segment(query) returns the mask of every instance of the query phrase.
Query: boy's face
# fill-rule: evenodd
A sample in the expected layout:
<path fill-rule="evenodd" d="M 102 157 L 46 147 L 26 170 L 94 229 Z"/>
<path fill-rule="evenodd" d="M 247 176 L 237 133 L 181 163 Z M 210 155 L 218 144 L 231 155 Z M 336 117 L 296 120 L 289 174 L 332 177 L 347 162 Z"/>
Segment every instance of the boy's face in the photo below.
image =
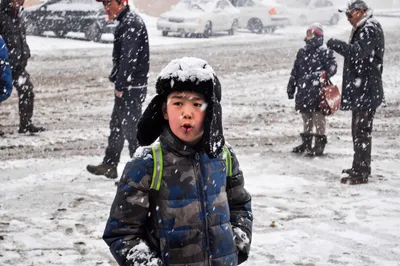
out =
<path fill-rule="evenodd" d="M 190 144 L 195 144 L 201 140 L 203 133 L 203 123 L 207 106 L 203 96 L 194 92 L 173 92 L 168 96 L 166 105 L 164 105 L 163 111 L 164 117 L 169 123 L 170 128 L 175 135 L 184 142 Z"/>

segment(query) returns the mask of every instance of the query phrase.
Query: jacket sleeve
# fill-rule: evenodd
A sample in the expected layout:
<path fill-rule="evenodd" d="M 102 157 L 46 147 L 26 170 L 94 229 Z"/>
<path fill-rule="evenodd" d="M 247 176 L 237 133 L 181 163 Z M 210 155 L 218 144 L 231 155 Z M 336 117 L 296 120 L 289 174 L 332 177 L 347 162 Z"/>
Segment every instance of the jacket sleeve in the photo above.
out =
<path fill-rule="evenodd" d="M 232 176 L 228 176 L 227 183 L 227 190 L 228 200 L 230 211 L 230 221 L 233 227 L 237 227 L 246 232 L 251 244 L 252 234 L 252 225 L 253 219 L 251 203 L 251 196 L 244 187 L 244 179 L 242 171 L 240 170 L 239 163 L 232 149 L 229 147 L 232 157 Z M 238 254 L 241 255 L 248 256 L 248 254 Z"/>
<path fill-rule="evenodd" d="M 366 26 L 362 28 L 360 35 L 362 37 L 353 44 L 349 44 L 340 40 L 334 39 L 330 39 L 327 44 L 329 48 L 333 50 L 341 55 L 345 57 L 351 57 L 355 60 L 359 59 L 363 59 L 369 56 L 378 44 L 379 40 L 379 36 L 378 29 L 372 26 Z"/>
<path fill-rule="evenodd" d="M 325 64 L 326 78 L 327 79 L 329 79 L 335 75 L 337 71 L 337 63 L 334 54 L 332 50 L 329 49 L 326 51 L 327 55 Z"/>
<path fill-rule="evenodd" d="M 138 61 L 139 49 L 142 49 L 141 44 L 143 38 L 147 38 L 147 36 L 143 36 L 143 25 L 135 23 L 132 23 L 130 27 L 127 27 L 126 31 L 123 34 L 119 61 L 118 72 L 116 73 L 115 90 L 122 91 L 130 86 L 131 82 L 135 77 L 134 74 L 136 70 Z"/>
<path fill-rule="evenodd" d="M 124 171 L 118 186 L 117 192 L 111 208 L 110 214 L 103 236 L 103 238 L 109 247 L 112 254 L 120 266 L 126 263 L 128 253 L 132 248 L 140 243 L 140 239 L 145 241 L 145 224 L 148 216 L 149 200 L 149 189 L 151 180 L 151 176 L 148 169 L 152 169 L 153 163 L 152 159 L 142 159 L 147 157 L 135 159 L 127 164 Z"/>
<path fill-rule="evenodd" d="M 8 52 L 7 47 L 5 43 L 0 36 L 0 103 L 8 98 L 9 98 L 12 92 L 12 75 L 10 65 L 8 61 Z"/>
<path fill-rule="evenodd" d="M 298 77 L 299 60 L 301 56 L 302 52 L 301 48 L 296 55 L 296 61 L 295 59 L 294 65 L 292 69 L 291 74 L 287 87 L 287 93 L 290 99 L 291 98 L 292 98 L 296 92 L 297 81 Z"/>

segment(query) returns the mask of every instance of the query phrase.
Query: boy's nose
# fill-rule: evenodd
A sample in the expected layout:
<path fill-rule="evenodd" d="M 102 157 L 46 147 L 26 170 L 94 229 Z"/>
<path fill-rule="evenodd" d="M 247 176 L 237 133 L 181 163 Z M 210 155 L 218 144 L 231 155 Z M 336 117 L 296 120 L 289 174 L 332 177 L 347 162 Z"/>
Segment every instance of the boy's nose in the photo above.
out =
<path fill-rule="evenodd" d="M 192 114 L 189 112 L 185 111 L 182 115 L 183 119 L 192 119 Z"/>

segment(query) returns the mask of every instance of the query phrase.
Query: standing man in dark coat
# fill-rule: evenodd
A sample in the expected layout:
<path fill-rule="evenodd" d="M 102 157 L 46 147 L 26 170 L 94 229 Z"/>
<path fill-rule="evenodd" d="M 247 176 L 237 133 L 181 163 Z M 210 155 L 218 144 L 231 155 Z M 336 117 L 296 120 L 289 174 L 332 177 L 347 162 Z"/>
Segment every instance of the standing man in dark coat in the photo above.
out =
<path fill-rule="evenodd" d="M 147 92 L 147 83 L 150 60 L 149 53 L 149 41 L 146 27 L 142 19 L 138 14 L 131 12 L 128 5 L 123 0 L 96 0 L 103 3 L 106 12 L 110 20 L 118 20 L 119 24 L 116 28 L 115 33 L 113 55 L 113 68 L 109 77 L 110 81 L 115 84 L 115 101 L 110 124 L 111 133 L 108 140 L 108 144 L 103 161 L 100 165 L 88 165 L 87 170 L 91 173 L 97 175 L 103 175 L 109 178 L 114 179 L 118 177 L 117 166 L 119 162 L 125 139 L 129 142 L 129 153 L 132 158 L 138 146 L 136 135 L 138 121 L 142 113 L 142 103 L 144 102 Z"/>
<path fill-rule="evenodd" d="M 33 115 L 34 99 L 33 85 L 30 79 L 30 75 L 26 70 L 27 63 L 30 56 L 30 50 L 27 44 L 26 39 L 25 26 L 20 16 L 20 11 L 24 3 L 24 0 L 1 0 L 0 11 L 0 34 L 5 41 L 9 52 L 9 62 L 11 66 L 12 74 L 13 84 L 18 92 L 19 102 L 19 107 L 20 123 L 18 133 L 34 133 L 46 130 L 42 127 L 37 127 L 33 125 L 31 120 Z"/>
<path fill-rule="evenodd" d="M 384 99 L 382 80 L 383 60 L 385 47 L 384 34 L 381 25 L 373 16 L 373 12 L 363 0 L 354 0 L 348 4 L 347 8 L 339 11 L 346 13 L 348 20 L 353 27 L 350 38 L 349 43 L 334 39 L 331 39 L 326 43 L 329 48 L 344 56 L 344 60 L 341 110 L 352 110 L 352 133 L 354 154 L 352 168 L 343 170 L 348 176 L 341 181 L 350 181 L 350 184 L 355 184 L 366 183 L 371 173 L 371 147 L 373 120 L 376 110 L 380 106 Z"/>

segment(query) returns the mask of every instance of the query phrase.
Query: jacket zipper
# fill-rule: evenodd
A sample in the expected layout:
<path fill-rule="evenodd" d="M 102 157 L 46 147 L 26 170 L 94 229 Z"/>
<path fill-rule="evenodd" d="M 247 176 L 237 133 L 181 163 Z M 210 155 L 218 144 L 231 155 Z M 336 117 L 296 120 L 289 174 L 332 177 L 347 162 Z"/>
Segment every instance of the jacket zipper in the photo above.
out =
<path fill-rule="evenodd" d="M 204 191 L 204 186 L 201 173 L 198 173 L 197 168 L 199 164 L 200 159 L 198 153 L 196 153 L 195 156 L 194 170 L 195 174 L 198 178 L 199 182 L 199 191 L 201 202 L 201 210 L 203 214 L 204 222 L 205 225 L 203 229 L 206 237 L 206 241 L 207 255 L 207 259 L 208 265 L 211 265 L 210 260 L 209 240 L 208 230 L 207 215 L 205 208 L 205 204 L 206 204 L 205 200 Z"/>

